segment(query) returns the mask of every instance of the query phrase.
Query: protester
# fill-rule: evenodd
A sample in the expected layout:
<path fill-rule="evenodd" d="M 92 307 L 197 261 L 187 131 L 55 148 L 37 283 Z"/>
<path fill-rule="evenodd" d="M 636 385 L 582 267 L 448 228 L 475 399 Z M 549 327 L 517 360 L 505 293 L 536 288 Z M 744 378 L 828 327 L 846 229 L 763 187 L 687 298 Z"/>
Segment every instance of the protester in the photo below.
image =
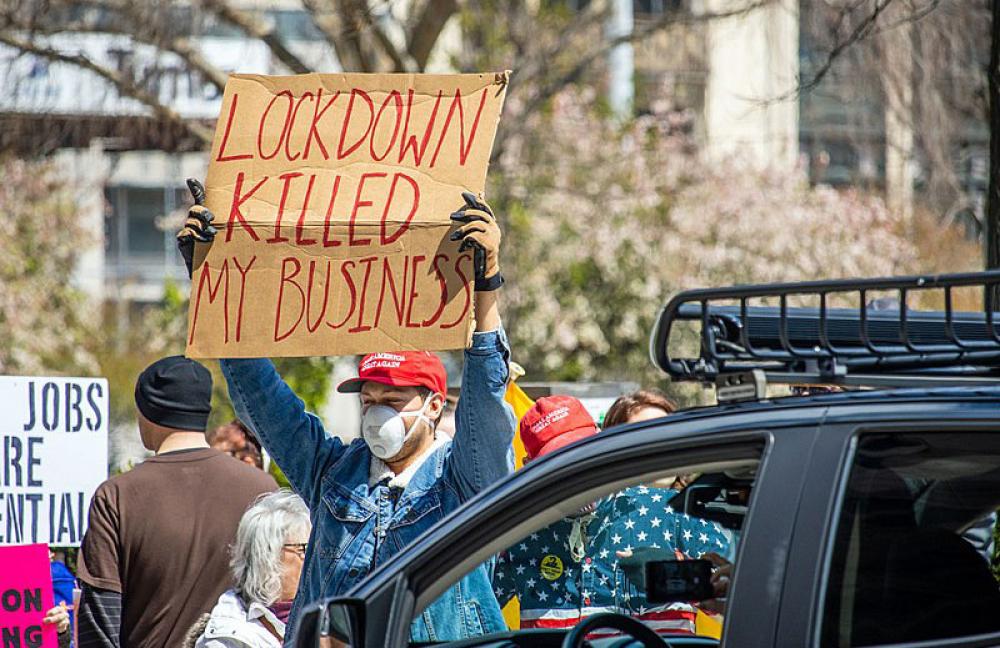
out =
<path fill-rule="evenodd" d="M 263 496 L 247 510 L 240 522 L 231 558 L 234 586 L 220 597 L 195 644 L 196 648 L 280 648 L 284 639 L 287 619 L 299 581 L 311 525 L 308 510 L 301 498 L 286 488 Z"/>
<path fill-rule="evenodd" d="M 663 417 L 676 411 L 676 405 L 662 393 L 656 390 L 644 389 L 619 397 L 607 411 L 603 421 L 603 428 L 605 429 L 622 424 L 639 422 Z"/>
<path fill-rule="evenodd" d="M 67 637 L 71 636 L 74 620 L 73 607 L 73 591 L 76 585 L 76 579 L 64 561 L 66 556 L 61 552 L 57 553 L 50 548 L 49 554 L 50 558 L 50 570 L 53 586 L 54 602 L 56 606 L 64 605 L 67 612 Z"/>
<path fill-rule="evenodd" d="M 230 422 L 219 426 L 213 431 L 208 440 L 211 447 L 227 454 L 243 462 L 261 469 L 265 468 L 259 441 L 253 435 L 237 418 Z"/>
<path fill-rule="evenodd" d="M 729 542 L 720 530 L 702 526 L 672 511 L 666 503 L 678 491 L 642 486 L 622 490 L 526 538 L 500 556 L 494 579 L 495 593 L 502 606 L 516 595 L 520 602 L 521 628 L 567 628 L 594 614 L 612 612 L 635 616 L 657 631 L 691 633 L 695 630 L 695 610 L 687 604 L 677 604 L 652 609 L 647 603 L 644 592 L 628 579 L 619 564 L 618 551 L 650 547 L 671 557 L 683 555 L 698 557 L 714 548 L 722 551 Z M 539 399 L 521 419 L 520 432 L 528 463 L 575 442 L 598 434 L 597 426 L 580 401 L 568 396 L 550 396 Z M 631 408 L 613 408 L 617 413 Z"/>
<path fill-rule="evenodd" d="M 267 359 L 233 359 L 220 361 L 238 415 L 250 428 L 308 505 L 315 524 L 305 556 L 305 568 L 286 633 L 293 637 L 297 611 L 310 602 L 343 593 L 464 502 L 512 470 L 513 413 L 504 401 L 510 352 L 500 320 L 496 290 L 503 284 L 499 263 L 500 230 L 490 208 L 470 194 L 463 194 L 467 205 L 451 216 L 460 225 L 451 238 L 474 252 L 475 332 L 465 357 L 462 387 L 456 414 L 456 431 L 453 441 L 435 432 L 446 394 L 446 373 L 438 356 L 424 352 L 374 353 L 361 360 L 358 377 L 339 385 L 339 392 L 360 393 L 362 407 L 361 438 L 349 444 L 327 435 L 319 418 L 309 413 Z M 490 564 L 482 564 L 451 588 L 416 619 L 411 628 L 413 640 L 453 639 L 506 629 L 490 583 Z M 203 207 L 204 188 L 193 179 L 189 184 L 196 203 L 178 237 L 181 254 L 191 272 L 194 242 L 213 240 L 212 215 Z"/>
<path fill-rule="evenodd" d="M 65 603 L 60 603 L 46 612 L 42 623 L 56 626 L 58 644 L 59 648 L 70 648 L 72 636 L 69 611 Z"/>
<path fill-rule="evenodd" d="M 622 424 L 640 422 L 664 417 L 676 411 L 676 404 L 659 391 L 654 389 L 641 389 L 635 392 L 619 397 L 612 405 L 603 419 L 603 428 L 607 429 Z M 672 488 L 676 490 L 681 490 L 697 478 L 697 474 L 688 474 L 668 477 L 656 481 L 655 486 L 662 488 Z"/>
<path fill-rule="evenodd" d="M 78 619 L 80 648 L 177 646 L 198 616 L 213 605 L 229 583 L 227 550 L 244 510 L 258 495 L 277 488 L 270 476 L 209 447 L 205 438 L 212 388 L 212 377 L 202 365 L 178 355 L 158 360 L 143 371 L 136 382 L 135 395 L 139 431 L 144 446 L 156 454 L 130 471 L 116 476 L 99 486 L 92 500 L 87 530 L 78 559 L 78 575 L 83 588 Z"/>

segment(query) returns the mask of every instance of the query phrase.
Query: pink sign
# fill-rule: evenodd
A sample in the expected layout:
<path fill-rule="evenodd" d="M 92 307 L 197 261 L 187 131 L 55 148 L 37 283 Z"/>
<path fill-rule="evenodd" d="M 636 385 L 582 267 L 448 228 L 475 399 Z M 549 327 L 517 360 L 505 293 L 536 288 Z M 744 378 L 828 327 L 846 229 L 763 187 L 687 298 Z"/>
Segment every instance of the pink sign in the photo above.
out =
<path fill-rule="evenodd" d="M 58 644 L 56 627 L 42 623 L 45 613 L 53 607 L 53 594 L 48 547 L 44 544 L 0 547 L 0 645 L 4 648 L 56 648 Z"/>

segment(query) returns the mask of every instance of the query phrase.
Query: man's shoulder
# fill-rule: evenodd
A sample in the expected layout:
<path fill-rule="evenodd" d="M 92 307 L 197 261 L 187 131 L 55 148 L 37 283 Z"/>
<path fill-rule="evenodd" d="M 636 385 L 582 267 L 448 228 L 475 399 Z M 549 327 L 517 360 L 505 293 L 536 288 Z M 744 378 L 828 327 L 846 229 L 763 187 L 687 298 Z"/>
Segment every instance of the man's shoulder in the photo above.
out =
<path fill-rule="evenodd" d="M 275 489 L 277 485 L 273 478 L 263 470 L 245 463 L 217 450 L 205 448 L 192 452 L 190 456 L 176 455 L 169 458 L 173 461 L 162 461 L 163 456 L 151 458 L 137 465 L 129 471 L 111 477 L 98 487 L 97 493 L 107 495 L 123 490 L 142 486 L 149 482 L 170 479 L 170 475 L 176 471 L 190 470 L 192 466 L 196 466 L 213 475 L 224 476 L 225 480 L 248 486 L 259 486 L 262 491 Z"/>
<path fill-rule="evenodd" d="M 233 480 L 237 483 L 249 487 L 258 487 L 262 492 L 277 489 L 277 483 L 271 475 L 263 470 L 220 452 L 218 457 L 214 458 L 213 461 L 220 471 L 225 471 L 228 478 Z"/>

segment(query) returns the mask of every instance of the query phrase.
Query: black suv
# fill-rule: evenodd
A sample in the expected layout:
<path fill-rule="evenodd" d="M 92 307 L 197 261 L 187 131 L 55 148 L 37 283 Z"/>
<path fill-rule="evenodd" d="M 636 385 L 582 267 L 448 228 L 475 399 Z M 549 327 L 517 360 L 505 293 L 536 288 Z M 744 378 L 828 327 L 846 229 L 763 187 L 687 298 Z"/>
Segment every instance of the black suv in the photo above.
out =
<path fill-rule="evenodd" d="M 991 569 L 993 529 L 1000 500 L 1000 326 L 994 322 L 994 295 L 1000 285 L 1000 272 L 958 275 L 784 284 L 691 291 L 678 295 L 662 310 L 651 340 L 651 359 L 672 378 L 714 385 L 720 403 L 602 432 L 533 463 L 468 502 L 343 597 L 313 607 L 304 615 L 294 646 L 404 646 L 410 644 L 410 624 L 432 601 L 475 566 L 503 554 L 530 587 L 551 589 L 551 609 L 532 611 L 533 628 L 450 642 L 455 646 L 703 645 L 824 647 L 883 645 L 1000 646 L 1000 591 Z M 709 525 L 728 540 L 718 548 L 731 562 L 731 585 L 709 606 L 677 596 L 657 600 L 648 593 L 612 610 L 586 610 L 590 569 L 583 563 L 542 570 L 543 552 L 524 551 L 528 541 L 585 506 L 634 488 L 659 499 L 630 513 L 637 535 L 615 534 L 622 549 L 652 556 L 678 523 Z M 677 562 L 661 555 L 649 558 L 642 588 L 692 592 L 694 570 L 673 570 Z M 679 610 L 696 615 L 697 634 L 677 634 L 669 621 Z M 675 475 L 695 476 L 681 491 L 669 486 Z M 585 622 L 559 623 L 584 610 Z M 983 307 L 960 312 L 956 305 L 975 302 Z M 671 582 L 651 583 L 658 575 L 668 574 Z"/>

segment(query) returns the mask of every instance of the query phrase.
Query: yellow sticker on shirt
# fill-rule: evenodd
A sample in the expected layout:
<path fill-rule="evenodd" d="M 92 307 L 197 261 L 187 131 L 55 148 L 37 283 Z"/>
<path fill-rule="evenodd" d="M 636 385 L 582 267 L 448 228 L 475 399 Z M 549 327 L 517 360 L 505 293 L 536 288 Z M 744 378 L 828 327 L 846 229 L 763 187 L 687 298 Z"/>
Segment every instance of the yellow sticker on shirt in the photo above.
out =
<path fill-rule="evenodd" d="M 548 580 L 553 581 L 562 576 L 564 569 L 562 560 L 557 555 L 545 555 L 541 562 L 540 569 L 542 576 Z"/>

